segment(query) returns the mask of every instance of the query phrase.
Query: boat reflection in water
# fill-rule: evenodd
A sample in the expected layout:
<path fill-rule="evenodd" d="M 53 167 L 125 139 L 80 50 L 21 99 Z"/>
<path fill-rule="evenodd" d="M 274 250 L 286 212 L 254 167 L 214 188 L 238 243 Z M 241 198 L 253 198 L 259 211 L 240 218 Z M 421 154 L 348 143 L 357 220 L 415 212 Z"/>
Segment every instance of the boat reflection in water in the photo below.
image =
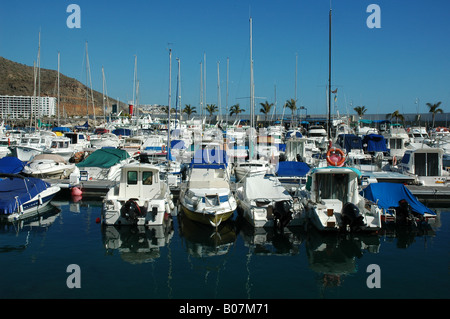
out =
<path fill-rule="evenodd" d="M 12 222 L 0 221 L 0 236 L 8 236 L 9 244 L 5 245 L 3 240 L 0 240 L 0 253 L 5 253 L 15 251 L 22 251 L 28 248 L 28 246 L 32 243 L 32 239 L 37 237 L 31 235 L 35 233 L 44 233 L 48 231 L 51 225 L 57 220 L 61 213 L 60 209 L 50 204 L 46 206 L 46 210 L 28 218 L 15 221 Z M 12 244 L 10 241 L 11 237 L 13 239 Z"/>
<path fill-rule="evenodd" d="M 365 253 L 379 253 L 380 245 L 380 239 L 378 235 L 374 234 L 353 234 L 337 235 L 320 233 L 312 227 L 308 231 L 308 233 L 305 244 L 306 252 L 310 269 L 320 275 L 320 286 L 323 288 L 341 286 L 345 275 L 353 274 L 357 272 L 357 259 L 362 258 Z"/>
<path fill-rule="evenodd" d="M 167 218 L 162 225 L 144 226 L 143 225 L 127 226 L 102 225 L 102 235 L 103 243 L 107 253 L 112 255 L 117 250 L 121 257 L 125 261 L 132 264 L 138 264 L 151 262 L 160 257 L 160 248 L 164 247 L 169 244 L 174 234 L 173 223 L 172 218 Z"/>
<path fill-rule="evenodd" d="M 185 239 L 184 242 L 189 255 L 195 257 L 206 257 L 223 255 L 227 254 L 235 242 L 237 237 L 235 227 L 232 220 L 225 221 L 216 227 L 212 227 L 206 224 L 196 222 L 190 219 L 183 213 L 178 215 L 180 237 Z"/>
<path fill-rule="evenodd" d="M 244 240 L 245 246 L 249 248 L 250 254 L 255 255 L 268 255 L 266 256 L 275 255 L 279 256 L 282 255 L 290 256 L 299 254 L 301 244 L 303 243 L 305 236 L 303 227 L 286 227 L 282 232 L 274 227 L 260 227 L 256 228 L 251 225 L 242 217 L 238 217 L 236 221 L 237 228 L 240 236 Z"/>

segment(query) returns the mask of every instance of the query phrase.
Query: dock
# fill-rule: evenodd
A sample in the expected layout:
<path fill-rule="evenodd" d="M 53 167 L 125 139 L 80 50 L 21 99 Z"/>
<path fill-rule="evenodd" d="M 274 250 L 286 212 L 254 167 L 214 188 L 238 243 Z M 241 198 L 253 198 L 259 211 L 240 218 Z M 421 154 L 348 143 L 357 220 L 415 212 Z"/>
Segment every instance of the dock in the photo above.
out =
<path fill-rule="evenodd" d="M 83 196 L 90 197 L 101 197 L 106 195 L 106 193 L 118 183 L 118 181 L 100 180 L 89 180 L 79 181 L 74 183 L 67 179 L 45 179 L 43 180 L 53 185 L 58 186 L 64 191 L 70 192 L 72 188 L 77 187 L 81 189 L 83 193 Z"/>
<path fill-rule="evenodd" d="M 442 186 L 431 186 L 409 185 L 405 185 L 411 192 L 415 196 L 422 202 L 428 204 L 446 204 L 450 203 L 450 187 Z"/>

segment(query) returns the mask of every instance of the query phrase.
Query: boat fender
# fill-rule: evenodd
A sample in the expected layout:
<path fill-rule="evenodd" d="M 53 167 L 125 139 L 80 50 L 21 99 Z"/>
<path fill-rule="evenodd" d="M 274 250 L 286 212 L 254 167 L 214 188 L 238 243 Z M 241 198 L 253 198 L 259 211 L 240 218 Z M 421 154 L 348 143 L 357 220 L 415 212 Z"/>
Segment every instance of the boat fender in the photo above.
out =
<path fill-rule="evenodd" d="M 397 165 L 397 157 L 395 156 L 393 156 L 392 161 L 392 165 L 395 166 Z"/>
<path fill-rule="evenodd" d="M 364 226 L 365 225 L 362 214 L 361 216 L 360 213 L 359 208 L 354 204 L 350 202 L 347 202 L 343 207 L 341 213 L 342 226 L 341 229 L 345 231 L 356 231 L 360 229 L 360 227 Z"/>
<path fill-rule="evenodd" d="M 170 207 L 169 203 L 165 203 L 165 210 L 167 214 L 170 214 Z"/>
<path fill-rule="evenodd" d="M 175 206 L 174 205 L 173 201 L 171 199 L 169 202 L 169 207 L 172 211 L 173 210 Z"/>

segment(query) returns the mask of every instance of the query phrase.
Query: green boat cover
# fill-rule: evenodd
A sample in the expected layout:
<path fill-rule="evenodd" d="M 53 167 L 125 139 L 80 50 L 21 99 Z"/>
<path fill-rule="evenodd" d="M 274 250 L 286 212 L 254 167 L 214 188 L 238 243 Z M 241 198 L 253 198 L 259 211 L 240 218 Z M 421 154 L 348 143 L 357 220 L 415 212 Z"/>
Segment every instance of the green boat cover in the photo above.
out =
<path fill-rule="evenodd" d="M 130 157 L 130 156 L 126 150 L 119 149 L 115 148 L 103 148 L 95 151 L 84 160 L 76 165 L 78 167 L 95 167 L 108 168 L 116 164 L 121 161 L 126 159 Z"/>

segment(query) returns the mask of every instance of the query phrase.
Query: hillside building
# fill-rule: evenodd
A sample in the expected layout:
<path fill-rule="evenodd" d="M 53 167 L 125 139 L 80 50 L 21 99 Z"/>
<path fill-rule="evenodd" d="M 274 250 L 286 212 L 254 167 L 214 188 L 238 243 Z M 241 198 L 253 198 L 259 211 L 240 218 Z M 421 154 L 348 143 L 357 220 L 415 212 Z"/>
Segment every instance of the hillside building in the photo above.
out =
<path fill-rule="evenodd" d="M 36 115 L 38 118 L 47 116 L 50 117 L 56 115 L 56 105 L 57 107 L 56 97 L 40 97 L 40 98 L 32 96 L 20 96 L 0 95 L 0 112 L 2 119 L 19 119 L 30 118 L 30 114 L 32 113 L 34 118 Z"/>

